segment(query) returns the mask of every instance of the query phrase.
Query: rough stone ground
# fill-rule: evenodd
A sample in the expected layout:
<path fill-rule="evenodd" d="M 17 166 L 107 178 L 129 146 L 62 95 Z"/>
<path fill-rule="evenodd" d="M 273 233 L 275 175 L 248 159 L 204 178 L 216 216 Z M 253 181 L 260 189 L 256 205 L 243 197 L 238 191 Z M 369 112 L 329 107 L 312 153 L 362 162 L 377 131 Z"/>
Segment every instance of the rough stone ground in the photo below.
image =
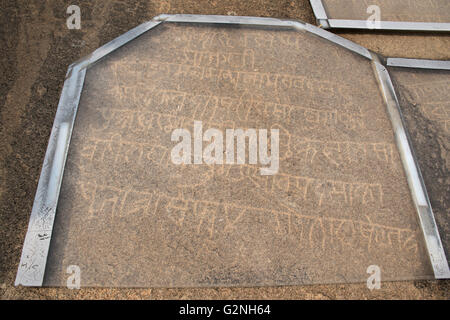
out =
<path fill-rule="evenodd" d="M 135 26 L 161 13 L 182 13 L 263 16 L 298 19 L 315 24 L 311 8 L 307 0 L 246 0 L 215 1 L 211 0 L 100 1 L 24 0 L 6 0 L 1 3 L 0 24 L 1 49 L 0 80 L 0 287 L 0 298 L 5 299 L 211 299 L 423 299 L 449 299 L 450 281 L 423 281 L 383 283 L 381 290 L 369 291 L 364 284 L 329 285 L 249 288 L 141 289 L 84 289 L 73 291 L 62 288 L 15 288 L 13 284 L 44 155 L 67 67 L 71 63 L 91 52 L 98 47 Z M 343 36 L 385 56 L 436 59 L 450 59 L 450 35 L 412 33 L 406 34 L 386 32 L 382 33 L 338 32 Z M 82 30 L 69 30 L 66 26 L 66 8 L 71 4 L 80 5 L 82 12 Z M 421 150 L 416 150 L 420 158 Z M 427 176 L 426 168 L 422 174 Z"/>

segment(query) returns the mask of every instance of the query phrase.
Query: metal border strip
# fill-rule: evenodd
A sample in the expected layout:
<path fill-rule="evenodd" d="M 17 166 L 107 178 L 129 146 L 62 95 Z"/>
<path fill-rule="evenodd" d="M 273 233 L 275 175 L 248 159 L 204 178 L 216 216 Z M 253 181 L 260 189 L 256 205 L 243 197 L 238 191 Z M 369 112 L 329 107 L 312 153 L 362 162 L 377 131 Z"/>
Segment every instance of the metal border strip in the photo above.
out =
<path fill-rule="evenodd" d="M 80 68 L 86 68 L 99 60 L 103 57 L 144 33 L 162 22 L 151 20 L 141 24 L 125 33 L 112 40 L 104 45 L 97 49 L 89 55 L 77 61 L 72 65 L 80 65 Z"/>
<path fill-rule="evenodd" d="M 161 14 L 153 19 L 157 21 L 188 23 L 207 23 L 230 24 L 264 26 L 271 26 L 291 28 L 302 31 L 307 31 L 356 53 L 370 60 L 373 60 L 369 50 L 349 40 L 322 29 L 316 26 L 298 21 L 272 18 L 260 17 L 231 16 L 209 15 L 174 14 Z"/>
<path fill-rule="evenodd" d="M 414 31 L 423 31 L 446 32 L 450 32 L 450 23 L 440 23 L 418 22 L 411 22 L 389 21 L 379 21 L 379 27 L 373 27 L 368 25 L 367 20 L 355 20 L 333 19 L 328 19 L 328 23 L 331 28 L 358 29 L 383 30 L 391 30 Z"/>
<path fill-rule="evenodd" d="M 434 216 L 423 178 L 408 135 L 407 135 L 403 118 L 395 90 L 388 71 L 385 66 L 382 65 L 377 56 L 374 55 L 373 63 L 386 105 L 387 110 L 393 126 L 396 141 L 411 192 L 413 201 L 417 212 L 431 264 L 436 279 L 446 279 L 450 278 L 450 272 L 448 264 Z"/>
<path fill-rule="evenodd" d="M 176 14 L 174 15 L 160 15 L 149 21 L 138 26 L 97 49 L 93 53 L 69 66 L 47 148 L 35 198 L 16 278 L 15 285 L 34 286 L 42 286 L 55 216 L 60 189 L 71 136 L 87 68 L 105 56 L 154 27 L 163 22 L 213 23 L 228 24 L 286 27 L 301 31 L 309 32 L 334 43 L 371 60 L 373 56 L 366 48 L 315 26 L 297 21 L 268 18 L 233 16 L 218 16 Z M 427 199 L 426 194 L 423 188 L 422 195 Z M 437 240 L 440 245 L 440 238 L 437 234 Z M 422 198 L 420 204 L 424 203 Z M 435 219 L 431 216 L 432 222 Z"/>
<path fill-rule="evenodd" d="M 387 66 L 397 67 L 414 68 L 428 69 L 443 70 L 450 70 L 450 61 L 432 60 L 418 59 L 396 58 L 387 58 Z"/>
<path fill-rule="evenodd" d="M 252 25 L 266 26 L 287 27 L 293 27 L 296 21 L 273 18 L 263 17 L 237 16 L 211 15 L 182 14 L 181 14 L 162 14 L 152 19 L 156 21 L 187 23 L 201 23 L 224 24 Z"/>
<path fill-rule="evenodd" d="M 326 11 L 321 0 L 310 0 L 310 3 L 313 10 L 315 16 L 317 20 L 324 19 L 328 19 L 326 12 Z"/>
<path fill-rule="evenodd" d="M 77 65 L 69 68 L 60 99 L 57 110 L 42 168 L 34 202 L 26 235 L 16 278 L 15 285 L 36 286 L 42 286 L 53 226 L 62 178 L 73 126 L 84 81 L 86 70 Z"/>

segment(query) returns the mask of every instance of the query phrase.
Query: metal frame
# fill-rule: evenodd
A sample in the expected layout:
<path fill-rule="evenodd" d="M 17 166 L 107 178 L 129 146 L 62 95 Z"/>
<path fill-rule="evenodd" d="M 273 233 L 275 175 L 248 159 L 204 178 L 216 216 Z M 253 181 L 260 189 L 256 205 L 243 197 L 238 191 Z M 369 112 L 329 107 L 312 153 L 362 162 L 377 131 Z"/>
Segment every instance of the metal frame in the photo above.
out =
<path fill-rule="evenodd" d="M 332 28 L 353 29 L 385 30 L 410 31 L 423 31 L 446 32 L 450 32 L 450 23 L 441 23 L 419 22 L 393 21 L 379 21 L 379 27 L 374 28 L 368 25 L 366 20 L 357 20 L 337 19 L 329 18 L 322 2 L 322 0 L 309 0 L 318 23 L 322 27 L 326 29 Z"/>
<path fill-rule="evenodd" d="M 160 15 L 151 20 L 138 26 L 101 47 L 88 56 L 70 65 L 67 73 L 45 156 L 26 236 L 16 278 L 15 285 L 34 286 L 42 286 L 43 282 L 57 204 L 66 160 L 72 132 L 87 68 L 105 56 L 149 30 L 162 23 L 169 22 L 192 23 L 208 23 L 267 26 L 286 28 L 304 32 L 309 32 L 345 48 L 371 61 L 378 57 L 362 46 L 317 27 L 299 21 L 270 18 L 204 15 L 191 15 L 177 14 L 175 15 Z M 426 224 L 428 220 L 434 221 L 429 203 L 424 207 L 427 197 L 420 174 L 414 162 L 407 158 L 405 165 L 408 175 L 413 174 L 411 190 L 413 197 L 418 204 L 417 209 L 425 236 L 435 235 L 437 231 L 435 223 L 430 230 Z M 435 271 L 436 278 L 449 277 L 447 261 L 443 255 L 444 260 L 436 260 L 436 248 L 441 248 L 439 235 L 437 233 L 437 247 L 428 240 L 427 244 L 430 254 L 430 259 Z M 403 124 L 397 121 L 394 127 L 404 133 Z M 411 150 L 406 148 L 403 152 L 408 158 L 411 154 Z M 429 219 L 423 218 L 424 214 L 432 215 Z M 404 144 L 406 140 L 402 138 L 399 143 Z M 438 256 L 442 257 L 443 252 L 438 251 Z M 379 74 L 385 77 L 383 71 Z"/>

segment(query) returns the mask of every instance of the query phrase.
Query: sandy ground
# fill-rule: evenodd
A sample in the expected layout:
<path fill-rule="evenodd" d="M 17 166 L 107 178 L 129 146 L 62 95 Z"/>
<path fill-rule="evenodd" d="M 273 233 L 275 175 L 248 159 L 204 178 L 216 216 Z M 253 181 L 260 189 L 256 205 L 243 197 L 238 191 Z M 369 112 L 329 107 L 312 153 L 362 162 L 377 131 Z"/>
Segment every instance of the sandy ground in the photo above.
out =
<path fill-rule="evenodd" d="M 132 289 L 87 289 L 76 290 L 45 288 L 15 288 L 13 285 L 41 167 L 53 120 L 67 67 L 71 63 L 91 52 L 98 47 L 135 26 L 161 13 L 182 13 L 263 16 L 298 19 L 315 24 L 309 1 L 304 0 L 292 1 L 285 0 L 211 1 L 180 0 L 152 1 L 75 1 L 7 0 L 2 2 L 0 21 L 1 50 L 0 109 L 0 298 L 5 299 L 217 299 L 438 299 L 448 299 L 450 295 L 450 281 L 422 281 L 383 283 L 380 290 L 369 291 L 364 284 L 299 286 L 258 288 Z M 450 59 L 450 35 L 410 33 L 388 33 L 338 32 L 343 36 L 385 56 L 436 59 Z M 66 7 L 71 4 L 79 4 L 82 11 L 82 30 L 69 30 L 66 26 Z M 443 209 L 448 212 L 448 202 Z"/>

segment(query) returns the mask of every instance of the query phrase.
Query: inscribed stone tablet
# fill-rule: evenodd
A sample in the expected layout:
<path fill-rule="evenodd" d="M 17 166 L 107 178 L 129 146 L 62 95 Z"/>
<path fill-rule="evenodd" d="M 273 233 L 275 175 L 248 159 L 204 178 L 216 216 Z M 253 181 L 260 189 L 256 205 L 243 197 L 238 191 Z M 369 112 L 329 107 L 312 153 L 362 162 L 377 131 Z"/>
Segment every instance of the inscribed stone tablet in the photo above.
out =
<path fill-rule="evenodd" d="M 383 280 L 432 278 L 433 274 L 383 99 L 370 60 L 304 31 L 235 26 L 164 23 L 110 54 L 87 70 L 62 184 L 44 285 L 66 285 L 68 265 L 80 266 L 82 286 L 173 287 L 198 286 L 254 286 L 366 281 L 370 264 L 380 266 Z M 227 131 L 254 129 L 252 139 L 234 140 L 236 148 L 228 154 Z M 187 131 L 190 139 L 180 154 L 173 151 Z M 222 146 L 210 153 L 206 152 L 213 141 Z M 255 159 L 248 150 L 257 144 L 259 148 Z M 239 147 L 245 147 L 244 157 L 239 156 Z"/>

